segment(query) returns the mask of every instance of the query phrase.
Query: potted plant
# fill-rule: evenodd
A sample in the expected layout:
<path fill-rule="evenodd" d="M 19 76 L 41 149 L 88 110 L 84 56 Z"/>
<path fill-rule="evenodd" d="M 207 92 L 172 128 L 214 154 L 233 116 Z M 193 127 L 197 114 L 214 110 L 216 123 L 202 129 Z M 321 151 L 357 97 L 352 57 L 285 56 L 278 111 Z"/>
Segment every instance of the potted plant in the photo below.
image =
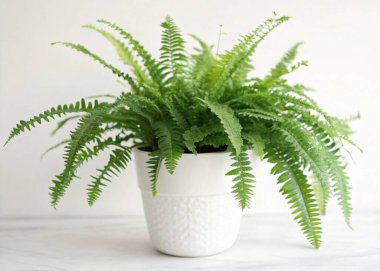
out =
<path fill-rule="evenodd" d="M 238 43 L 230 50 L 222 54 L 214 54 L 212 48 L 196 36 L 192 36 L 199 45 L 191 55 L 185 51 L 185 43 L 180 31 L 171 18 L 167 17 L 161 25 L 163 29 L 161 55 L 157 60 L 130 34 L 118 26 L 106 20 L 97 20 L 98 26 L 88 25 L 84 27 L 98 32 L 113 44 L 120 59 L 128 68 L 128 72 L 121 71 L 81 45 L 67 42 L 55 42 L 83 53 L 101 64 L 127 83 L 130 89 L 118 96 L 106 95 L 93 101 L 84 99 L 72 104 L 58 105 L 26 121 L 21 121 L 12 131 L 6 143 L 16 136 L 42 122 L 65 116 L 57 125 L 58 130 L 71 120 L 77 120 L 77 125 L 68 138 L 50 149 L 65 145 L 64 160 L 64 170 L 53 179 L 50 195 L 52 207 L 56 206 L 75 177 L 79 167 L 108 149 L 111 153 L 107 164 L 94 175 L 88 187 L 88 202 L 91 207 L 114 176 L 118 175 L 129 163 L 133 155 L 136 161 L 139 185 L 141 189 L 150 236 L 155 247 L 164 253 L 182 256 L 202 256 L 220 252 L 231 246 L 237 236 L 242 210 L 248 207 L 254 190 L 255 177 L 252 172 L 251 159 L 248 153 L 252 150 L 255 157 L 265 160 L 274 165 L 271 172 L 277 176 L 281 192 L 288 201 L 296 220 L 312 246 L 319 248 L 321 240 L 321 225 L 320 216 L 325 214 L 327 202 L 331 196 L 336 196 L 348 226 L 351 214 L 350 192 L 343 154 L 345 142 L 355 144 L 348 138 L 351 131 L 346 121 L 326 114 L 307 94 L 308 88 L 300 84 L 291 84 L 283 77 L 307 64 L 306 60 L 294 63 L 299 43 L 292 47 L 266 77 L 260 78 L 249 76 L 252 70 L 251 57 L 260 42 L 273 30 L 290 18 L 275 16 L 240 38 Z"/>

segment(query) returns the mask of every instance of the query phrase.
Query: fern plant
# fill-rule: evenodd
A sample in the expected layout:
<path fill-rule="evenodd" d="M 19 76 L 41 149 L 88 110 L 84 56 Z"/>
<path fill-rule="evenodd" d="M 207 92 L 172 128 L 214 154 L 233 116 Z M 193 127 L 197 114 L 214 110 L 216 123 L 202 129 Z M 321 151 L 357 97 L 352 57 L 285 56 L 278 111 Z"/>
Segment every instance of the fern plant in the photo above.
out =
<path fill-rule="evenodd" d="M 159 58 L 153 57 L 132 35 L 113 23 L 105 20 L 98 20 L 96 25 L 83 26 L 100 34 L 114 46 L 120 59 L 127 67 L 123 71 L 107 62 L 82 45 L 68 42 L 56 42 L 52 44 L 62 45 L 83 53 L 102 65 L 128 84 L 129 88 L 118 96 L 104 95 L 93 101 L 82 99 L 76 103 L 56 106 L 28 120 L 20 121 L 12 131 L 6 143 L 26 130 L 30 130 L 38 124 L 62 117 L 53 133 L 71 121 L 77 121 L 77 125 L 68 138 L 48 150 L 64 145 L 64 170 L 53 178 L 51 189 L 51 203 L 55 208 L 72 181 L 77 177 L 77 170 L 85 163 L 107 150 L 111 152 L 107 164 L 93 175 L 88 187 L 88 204 L 93 205 L 109 182 L 125 168 L 131 159 L 131 148 L 138 148 L 151 152 L 147 166 L 150 173 L 152 195 L 157 193 L 156 185 L 160 168 L 165 167 L 169 173 L 173 173 L 183 153 L 199 153 L 211 151 L 229 151 L 233 162 L 228 173 L 234 183 L 233 192 L 242 209 L 248 208 L 254 189 L 255 179 L 247 152 L 252 150 L 257 156 L 273 164 L 272 173 L 277 176 L 281 192 L 288 201 L 294 215 L 306 237 L 316 249 L 321 245 L 321 225 L 320 216 L 324 215 L 329 198 L 333 196 L 337 198 L 347 224 L 350 225 L 351 210 L 350 191 L 344 158 L 345 143 L 354 144 L 349 138 L 351 131 L 346 121 L 326 114 L 308 94 L 308 88 L 300 84 L 290 84 L 285 77 L 299 68 L 308 65 L 306 61 L 294 62 L 300 43 L 294 45 L 264 78 L 252 77 L 251 58 L 257 47 L 266 36 L 290 18 L 275 16 L 240 38 L 236 46 L 222 54 L 214 54 L 213 48 L 197 37 L 192 36 L 199 46 L 189 54 L 185 49 L 185 42 L 179 29 L 171 18 L 167 17 L 162 24 L 162 44 Z"/>

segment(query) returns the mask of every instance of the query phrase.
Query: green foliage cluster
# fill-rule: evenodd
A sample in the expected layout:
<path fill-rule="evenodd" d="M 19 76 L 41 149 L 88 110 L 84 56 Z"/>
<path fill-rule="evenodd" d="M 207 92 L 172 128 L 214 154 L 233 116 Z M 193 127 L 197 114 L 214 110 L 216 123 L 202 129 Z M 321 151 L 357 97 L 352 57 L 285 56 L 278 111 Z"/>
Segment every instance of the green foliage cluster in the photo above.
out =
<path fill-rule="evenodd" d="M 182 154 L 188 152 L 196 154 L 209 150 L 221 150 L 230 152 L 233 163 L 227 175 L 231 175 L 234 183 L 233 191 L 242 208 L 248 207 L 254 190 L 254 177 L 247 152 L 252 149 L 257 156 L 273 164 L 272 173 L 277 176 L 281 192 L 288 201 L 295 217 L 307 238 L 314 247 L 319 248 L 321 237 L 320 215 L 325 214 L 327 201 L 332 196 L 336 196 L 348 225 L 351 217 L 350 190 L 343 153 L 343 142 L 354 143 L 348 138 L 351 131 L 345 120 L 328 115 L 307 94 L 309 89 L 299 84 L 291 84 L 283 77 L 303 66 L 308 65 L 306 61 L 294 62 L 300 44 L 294 45 L 264 78 L 252 77 L 250 73 L 253 69 L 251 58 L 260 42 L 277 27 L 288 20 L 287 16 L 279 17 L 275 16 L 240 38 L 237 44 L 230 50 L 222 54 L 214 55 L 212 48 L 196 36 L 192 35 L 198 45 L 190 54 L 185 49 L 185 41 L 173 20 L 168 16 L 161 25 L 163 30 L 159 59 L 154 58 L 132 35 L 113 23 L 99 19 L 96 25 L 85 25 L 84 27 L 99 33 L 113 45 L 120 59 L 127 67 L 127 73 L 118 69 L 81 45 L 67 42 L 55 42 L 85 54 L 101 64 L 129 84 L 129 90 L 117 97 L 107 95 L 92 102 L 83 99 L 78 103 L 54 107 L 28 120 L 20 122 L 12 131 L 7 142 L 25 130 L 29 130 L 41 122 L 68 115 L 58 123 L 54 133 L 70 121 L 77 120 L 77 125 L 68 138 L 52 148 L 65 144 L 63 171 L 54 178 L 51 190 L 52 205 L 56 207 L 81 166 L 104 151 L 109 150 L 110 155 L 108 163 L 94 175 L 88 187 L 88 203 L 92 206 L 110 180 L 128 165 L 132 148 L 140 148 L 151 151 L 147 166 L 150 173 L 152 194 L 156 195 L 159 169 L 163 166 L 172 174 Z"/>

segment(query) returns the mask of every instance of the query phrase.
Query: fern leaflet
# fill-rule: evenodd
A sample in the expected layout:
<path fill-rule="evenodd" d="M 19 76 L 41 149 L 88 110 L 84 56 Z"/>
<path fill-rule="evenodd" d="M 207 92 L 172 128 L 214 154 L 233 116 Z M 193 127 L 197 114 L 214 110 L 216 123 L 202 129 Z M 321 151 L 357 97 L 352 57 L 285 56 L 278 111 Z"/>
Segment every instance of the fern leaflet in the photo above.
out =
<path fill-rule="evenodd" d="M 176 167 L 179 159 L 183 153 L 182 138 L 180 131 L 172 123 L 168 122 L 157 122 L 154 126 L 156 135 L 158 140 L 158 145 L 160 152 L 161 156 L 165 159 L 165 164 L 166 168 L 170 174 L 173 174 Z"/>
<path fill-rule="evenodd" d="M 150 157 L 147 162 L 147 167 L 150 171 L 149 172 L 151 186 L 151 190 L 152 196 L 156 196 L 157 192 L 157 183 L 160 169 L 162 162 L 162 157 L 157 153 L 156 153 L 152 152 L 154 153 L 150 153 Z"/>
<path fill-rule="evenodd" d="M 97 170 L 100 174 L 97 176 L 90 176 L 94 179 L 88 186 L 88 203 L 91 207 L 99 197 L 102 192 L 103 188 L 107 185 L 105 182 L 111 182 L 111 176 L 117 176 L 121 171 L 121 170 L 125 169 L 129 162 L 131 158 L 130 154 L 131 154 L 130 150 L 126 148 L 119 148 L 113 150 L 109 158 L 108 162 L 103 168 Z"/>
<path fill-rule="evenodd" d="M 252 170 L 247 152 L 243 150 L 238 154 L 235 152 L 231 152 L 231 157 L 234 162 L 230 167 L 234 168 L 225 175 L 235 176 L 233 180 L 234 184 L 233 188 L 233 192 L 235 195 L 235 197 L 239 202 L 242 209 L 248 208 L 250 204 L 250 199 L 253 193 L 254 175 L 250 171 Z"/>
<path fill-rule="evenodd" d="M 226 105 L 220 104 L 216 102 L 208 101 L 204 101 L 210 109 L 220 120 L 223 126 L 225 131 L 229 138 L 236 152 L 236 155 L 239 155 L 243 146 L 243 143 L 241 133 L 242 128 L 240 124 L 238 119 L 235 117 L 234 112 L 231 108 Z"/>
<path fill-rule="evenodd" d="M 182 76 L 183 71 L 187 58 L 185 54 L 184 41 L 180 32 L 180 31 L 174 22 L 171 17 L 166 17 L 165 21 L 160 25 L 164 29 L 162 35 L 162 46 L 160 50 L 161 52 L 160 56 L 162 69 L 163 73 L 168 73 L 172 76 L 168 80 L 174 79 L 178 79 L 179 76 Z"/>
<path fill-rule="evenodd" d="M 49 110 L 47 110 L 32 118 L 28 120 L 22 120 L 17 124 L 15 128 L 13 128 L 7 140 L 4 145 L 5 145 L 13 138 L 21 133 L 25 131 L 25 129 L 30 130 L 35 127 L 36 124 L 40 124 L 44 121 L 48 122 L 56 117 L 60 117 L 67 114 L 71 113 L 75 113 L 90 112 L 94 109 L 98 108 L 101 104 L 100 105 L 96 99 L 94 103 L 90 102 L 86 103 L 87 102 L 83 99 L 73 104 L 58 105 L 57 107 L 53 107 Z"/>
<path fill-rule="evenodd" d="M 321 241 L 321 223 L 319 217 L 319 211 L 313 195 L 311 186 L 307 182 L 306 176 L 302 172 L 301 166 L 297 162 L 288 152 L 285 153 L 275 148 L 267 154 L 268 162 L 276 164 L 272 169 L 272 173 L 278 175 L 278 183 L 282 185 L 280 192 L 287 198 L 291 208 L 294 209 L 295 218 L 298 222 L 307 239 L 315 248 L 319 248 Z"/>

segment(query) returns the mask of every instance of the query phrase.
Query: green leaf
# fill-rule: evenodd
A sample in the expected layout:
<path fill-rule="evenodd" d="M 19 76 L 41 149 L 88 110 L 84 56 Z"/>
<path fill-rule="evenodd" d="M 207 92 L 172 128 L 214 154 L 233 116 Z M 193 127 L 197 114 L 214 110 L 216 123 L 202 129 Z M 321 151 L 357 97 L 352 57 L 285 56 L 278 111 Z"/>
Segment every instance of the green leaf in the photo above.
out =
<path fill-rule="evenodd" d="M 297 163 L 297 157 L 294 158 L 292 154 L 286 153 L 275 147 L 269 151 L 267 157 L 269 162 L 275 164 L 270 173 L 278 175 L 278 183 L 282 185 L 280 192 L 285 196 L 289 203 L 296 220 L 300 226 L 306 237 L 313 246 L 318 249 L 320 247 L 322 231 L 318 207 L 313 195 L 313 191 L 311 186 L 307 182 L 306 176 L 302 173 L 302 166 Z"/>
<path fill-rule="evenodd" d="M 202 141 L 203 140 L 208 136 L 222 131 L 220 124 L 215 124 L 210 122 L 206 122 L 204 125 L 200 126 L 193 126 L 188 130 L 187 130 L 183 133 L 184 143 L 187 149 L 191 151 L 191 152 L 195 154 L 197 153 L 195 144 Z"/>
<path fill-rule="evenodd" d="M 248 208 L 250 204 L 250 199 L 253 194 L 253 190 L 254 176 L 251 172 L 252 170 L 247 152 L 242 150 L 239 155 L 234 152 L 232 152 L 230 156 L 234 162 L 231 166 L 233 169 L 225 174 L 235 176 L 233 180 L 234 184 L 233 188 L 233 192 L 240 205 L 242 209 Z"/>
<path fill-rule="evenodd" d="M 323 197 L 327 205 L 327 200 L 329 199 L 330 191 L 328 171 L 328 167 L 324 158 L 323 153 L 320 148 L 318 144 L 313 136 L 308 134 L 307 130 L 303 129 L 300 124 L 295 121 L 288 120 L 282 124 L 279 130 L 284 137 L 285 142 L 289 143 L 288 147 L 298 154 L 299 157 L 303 159 L 304 163 L 309 166 L 311 170 L 314 174 L 316 179 L 320 182 L 323 189 L 324 197 Z"/>
<path fill-rule="evenodd" d="M 264 157 L 265 151 L 265 143 L 263 139 L 259 134 L 249 133 L 245 133 L 243 136 L 248 142 L 252 148 L 254 152 L 260 159 L 261 161 Z"/>
<path fill-rule="evenodd" d="M 87 55 L 104 66 L 104 67 L 109 69 L 117 76 L 127 81 L 133 90 L 138 90 L 138 88 L 136 84 L 133 79 L 129 75 L 124 73 L 95 54 L 91 52 L 81 44 L 76 44 L 68 42 L 53 42 L 52 45 L 60 44 L 66 47 L 72 48 L 73 49 L 86 55 Z"/>
<path fill-rule="evenodd" d="M 163 82 L 163 76 L 157 62 L 152 56 L 149 52 L 147 52 L 143 46 L 135 39 L 134 39 L 132 35 L 124 30 L 120 27 L 106 20 L 97 20 L 97 22 L 104 24 L 111 28 L 115 30 L 126 40 L 130 43 L 133 49 L 138 55 L 142 60 L 145 66 L 148 71 L 150 76 L 153 80 L 158 86 L 161 86 Z"/>
<path fill-rule="evenodd" d="M 181 33 L 179 29 L 171 17 L 167 16 L 161 26 L 163 29 L 162 38 L 161 42 L 162 46 L 160 49 L 161 53 L 160 57 L 161 63 L 161 68 L 164 74 L 169 72 L 170 76 L 167 80 L 178 80 L 180 76 L 182 76 L 184 71 L 185 65 L 187 61 L 187 57 L 185 53 L 185 48 L 184 46 L 185 42 L 182 37 Z"/>
<path fill-rule="evenodd" d="M 161 156 L 165 159 L 165 165 L 169 173 L 173 174 L 179 160 L 183 152 L 183 148 L 182 137 L 180 132 L 176 126 L 172 123 L 168 122 L 158 122 L 154 124 L 155 133 L 158 139 L 158 145 Z"/>
<path fill-rule="evenodd" d="M 54 135 L 62 128 L 68 123 L 72 120 L 73 120 L 77 119 L 81 117 L 81 115 L 73 115 L 75 116 L 71 116 L 64 119 L 58 122 L 56 127 L 51 133 L 51 135 Z"/>
<path fill-rule="evenodd" d="M 71 134 L 71 138 L 68 145 L 66 146 L 66 150 L 64 156 L 65 165 L 64 169 L 61 174 L 55 176 L 55 178 L 53 181 L 53 186 L 50 188 L 51 192 L 51 203 L 54 208 L 56 207 L 59 201 L 63 196 L 66 190 L 75 176 L 76 170 L 80 165 L 82 161 L 77 158 L 80 152 L 84 147 L 87 142 L 96 139 L 101 133 L 100 125 L 102 122 L 103 117 L 106 111 L 111 110 L 108 108 L 99 108 L 101 109 L 95 110 L 81 118 L 77 127 Z"/>
<path fill-rule="evenodd" d="M 235 150 L 237 155 L 239 155 L 243 147 L 243 143 L 241 133 L 242 128 L 240 124 L 238 119 L 235 117 L 234 112 L 231 108 L 226 105 L 215 102 L 209 101 L 204 101 L 210 109 L 220 120 Z"/>
<path fill-rule="evenodd" d="M 275 114 L 264 110 L 256 109 L 257 108 L 253 109 L 241 109 L 236 112 L 238 116 L 246 116 L 246 117 L 262 119 L 272 121 L 278 122 L 282 122 L 283 120 L 282 118 Z"/>
<path fill-rule="evenodd" d="M 152 196 L 156 196 L 157 192 L 157 184 L 160 168 L 163 160 L 159 153 L 160 152 L 153 152 L 149 154 L 150 157 L 147 162 L 147 166 L 150 171 L 149 170 L 149 175 L 150 179 Z"/>
<path fill-rule="evenodd" d="M 312 183 L 312 185 L 314 193 L 319 209 L 321 215 L 324 216 L 326 215 L 326 201 L 324 197 L 323 188 L 318 180 L 314 179 Z"/>
<path fill-rule="evenodd" d="M 99 175 L 97 176 L 90 176 L 94 179 L 88 186 L 87 190 L 88 194 L 88 203 L 91 207 L 100 196 L 103 191 L 103 188 L 108 185 L 106 184 L 111 182 L 111 177 L 118 176 L 120 172 L 126 168 L 131 158 L 131 153 L 130 149 L 124 148 L 119 148 L 113 150 L 106 165 L 102 169 L 98 169 Z"/>
<path fill-rule="evenodd" d="M 337 155 L 338 150 L 339 151 L 333 143 L 330 147 L 330 151 L 326 153 L 326 160 L 329 167 L 329 174 L 331 178 L 333 185 L 333 194 L 337 199 L 343 213 L 345 220 L 346 224 L 351 228 L 351 223 L 350 221 L 352 212 L 351 201 L 350 193 L 351 189 L 348 182 L 349 179 L 346 173 L 346 166 L 342 162 L 340 156 Z"/>
<path fill-rule="evenodd" d="M 59 105 L 43 112 L 39 114 L 28 120 L 22 120 L 17 124 L 15 128 L 13 128 L 7 140 L 4 145 L 5 145 L 12 139 L 26 130 L 30 130 L 36 126 L 36 124 L 40 124 L 44 121 L 48 122 L 56 117 L 60 117 L 67 114 L 74 113 L 90 112 L 95 109 L 99 107 L 100 105 L 96 99 L 94 103 L 90 102 L 86 103 L 86 102 L 83 98 L 82 100 L 75 103 L 76 104 L 71 104 Z"/>
<path fill-rule="evenodd" d="M 265 77 L 264 82 L 266 85 L 270 86 L 278 79 L 282 76 L 287 74 L 293 71 L 299 67 L 302 66 L 306 66 L 307 62 L 306 61 L 302 61 L 298 63 L 294 66 L 289 67 L 296 57 L 299 46 L 303 44 L 301 43 L 297 43 L 289 49 L 281 59 L 276 65 L 274 68 L 272 68 L 269 75 Z"/>
<path fill-rule="evenodd" d="M 65 139 L 50 147 L 44 152 L 41 154 L 40 159 L 44 158 L 45 155 L 51 151 L 58 148 L 59 147 L 68 143 L 69 141 L 70 143 L 70 139 Z"/>
<path fill-rule="evenodd" d="M 141 84 L 145 84 L 150 85 L 151 83 L 145 72 L 145 71 L 135 59 L 133 53 L 124 43 L 108 32 L 102 29 L 100 29 L 92 25 L 84 25 L 83 27 L 94 30 L 95 31 L 99 33 L 107 39 L 115 48 L 118 55 L 124 64 L 131 67 L 136 77 L 140 83 Z"/>
<path fill-rule="evenodd" d="M 241 37 L 238 44 L 234 46 L 232 50 L 225 53 L 219 56 L 218 64 L 215 67 L 210 73 L 209 78 L 209 87 L 212 91 L 213 96 L 212 97 L 217 99 L 223 96 L 227 83 L 233 76 L 235 72 L 239 73 L 239 69 L 246 69 L 250 57 L 255 51 L 257 47 L 264 38 L 277 27 L 289 19 L 287 16 L 282 16 L 268 19 L 254 30 Z"/>

